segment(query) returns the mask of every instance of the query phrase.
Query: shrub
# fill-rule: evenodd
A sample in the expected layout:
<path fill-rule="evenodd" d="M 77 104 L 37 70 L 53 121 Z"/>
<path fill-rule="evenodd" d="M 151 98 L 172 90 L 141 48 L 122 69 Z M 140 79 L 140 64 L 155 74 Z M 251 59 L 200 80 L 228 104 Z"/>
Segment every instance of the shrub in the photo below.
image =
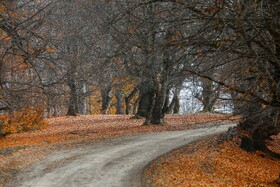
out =
<path fill-rule="evenodd" d="M 43 112 L 39 112 L 33 109 L 29 108 L 26 108 L 16 112 L 12 112 L 9 114 L 1 114 L 0 117 L 0 133 L 3 135 L 14 133 L 39 129 L 43 128 L 47 126 L 48 126 L 47 122 L 45 121 L 43 116 Z"/>

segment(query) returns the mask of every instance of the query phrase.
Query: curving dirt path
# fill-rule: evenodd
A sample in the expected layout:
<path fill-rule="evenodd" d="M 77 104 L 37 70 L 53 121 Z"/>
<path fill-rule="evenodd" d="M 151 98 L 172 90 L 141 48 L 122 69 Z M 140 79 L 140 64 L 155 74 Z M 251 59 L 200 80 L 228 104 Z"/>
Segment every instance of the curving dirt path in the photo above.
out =
<path fill-rule="evenodd" d="M 174 149 L 206 136 L 223 132 L 233 125 L 224 125 L 220 126 L 186 131 L 176 131 L 156 133 L 131 137 L 117 138 L 99 144 L 91 145 L 81 148 L 55 153 L 47 158 L 40 164 L 19 176 L 15 186 L 30 187 L 88 187 L 136 187 L 141 186 L 141 178 L 140 174 L 143 168 L 153 159 Z"/>

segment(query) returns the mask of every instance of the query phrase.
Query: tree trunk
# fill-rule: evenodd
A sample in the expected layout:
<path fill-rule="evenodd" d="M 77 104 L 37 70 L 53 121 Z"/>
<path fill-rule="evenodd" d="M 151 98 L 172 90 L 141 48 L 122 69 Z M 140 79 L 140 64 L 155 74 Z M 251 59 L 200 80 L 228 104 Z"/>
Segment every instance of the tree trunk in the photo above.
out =
<path fill-rule="evenodd" d="M 169 106 L 172 102 L 170 104 L 170 98 L 169 100 L 170 93 L 170 89 L 168 89 L 166 95 L 165 102 L 163 108 L 163 112 L 167 114 L 170 114 L 168 112 Z"/>
<path fill-rule="evenodd" d="M 146 115 L 144 116 L 146 119 L 143 125 L 149 125 L 151 124 L 152 114 L 155 103 L 155 91 L 153 90 L 145 94 L 145 99 L 147 99 L 146 104 L 145 102 L 146 111 L 142 114 Z M 140 102 L 139 103 L 140 105 Z"/>
<path fill-rule="evenodd" d="M 272 107 L 264 111 L 261 106 L 261 105 L 256 102 L 253 102 L 246 105 L 248 105 L 247 107 L 243 106 L 244 108 L 243 115 L 244 113 L 244 115 L 239 125 L 242 129 L 250 133 L 248 134 L 250 135 L 242 137 L 241 145 L 240 146 L 244 149 L 248 151 L 253 151 L 258 150 L 267 151 L 268 149 L 266 145 L 266 141 L 269 137 L 273 135 L 277 135 L 280 131 L 279 126 L 279 113 L 280 111 L 274 110 L 276 109 Z"/>
<path fill-rule="evenodd" d="M 121 90 L 117 90 L 115 94 L 116 100 L 117 98 L 116 109 L 116 114 L 124 114 L 123 105 L 123 98 L 121 92 Z"/>
<path fill-rule="evenodd" d="M 174 109 L 176 100 L 174 96 L 171 102 L 165 112 L 167 114 L 173 114 Z"/>
<path fill-rule="evenodd" d="M 133 113 L 131 114 L 136 115 L 137 114 L 139 102 L 140 98 L 138 97 L 135 101 L 132 107 L 133 108 L 132 111 Z"/>
<path fill-rule="evenodd" d="M 165 100 L 165 105 L 163 110 L 165 114 L 178 114 L 180 109 L 179 91 L 180 90 L 176 88 L 174 95 L 171 101 L 167 107 L 166 104 L 167 103 Z M 169 100 L 169 96 L 168 96 L 165 98 Z"/>
<path fill-rule="evenodd" d="M 109 86 L 101 90 L 102 102 L 102 108 L 101 110 L 102 114 L 108 114 L 108 111 L 111 105 L 112 99 L 112 90 L 111 86 Z"/>
<path fill-rule="evenodd" d="M 154 87 L 153 89 L 154 84 L 153 83 L 149 81 L 144 81 L 146 82 L 142 82 L 140 86 L 140 97 L 138 106 L 138 110 L 136 114 L 136 116 L 142 117 L 146 117 L 146 118 L 150 115 L 152 115 L 148 112 L 153 109 L 152 108 L 154 101 L 153 102 L 154 96 Z"/>
<path fill-rule="evenodd" d="M 140 84 L 136 85 L 132 92 L 128 95 L 130 96 L 125 97 L 126 112 L 127 115 L 131 113 L 131 111 L 130 113 L 132 106 L 131 108 L 131 103 L 130 103 L 132 99 L 137 93 L 139 90 L 140 85 L 138 85 Z"/>
<path fill-rule="evenodd" d="M 151 121 L 152 124 L 161 125 L 164 123 L 165 110 L 164 107 L 166 100 L 166 99 L 168 92 L 168 80 L 163 78 L 162 82 L 160 83 L 156 86 L 157 88 L 155 96 L 155 102 L 154 107 L 152 112 Z"/>
<path fill-rule="evenodd" d="M 174 104 L 175 103 L 174 105 L 173 114 L 179 114 L 180 108 L 180 103 L 178 94 L 177 93 L 174 97 L 174 102 L 175 100 Z"/>
<path fill-rule="evenodd" d="M 80 96 L 80 103 L 79 101 L 80 105 L 80 110 L 79 112 L 85 115 L 88 114 L 88 106 L 87 91 L 87 87 L 85 83 L 83 83 L 82 92 Z"/>
<path fill-rule="evenodd" d="M 70 116 L 76 116 L 78 113 L 78 106 L 77 101 L 78 103 L 77 92 L 76 87 L 74 79 L 70 76 L 70 77 L 67 82 L 68 85 L 70 89 L 70 100 L 69 102 L 67 115 Z"/>
<path fill-rule="evenodd" d="M 166 98 L 166 92 L 165 92 L 161 90 L 156 92 L 156 95 L 154 103 L 154 107 L 152 112 L 151 121 L 152 124 L 161 125 L 164 123 L 164 112 L 163 110 L 164 102 Z"/>
<path fill-rule="evenodd" d="M 202 80 L 202 85 L 203 89 L 202 94 L 203 112 L 211 112 L 214 104 L 215 102 L 214 92 L 212 86 L 213 82 L 209 80 L 205 79 Z"/>
<path fill-rule="evenodd" d="M 53 105 L 53 109 L 54 113 L 53 111 L 53 117 L 58 117 L 58 112 L 56 106 L 57 105 Z"/>

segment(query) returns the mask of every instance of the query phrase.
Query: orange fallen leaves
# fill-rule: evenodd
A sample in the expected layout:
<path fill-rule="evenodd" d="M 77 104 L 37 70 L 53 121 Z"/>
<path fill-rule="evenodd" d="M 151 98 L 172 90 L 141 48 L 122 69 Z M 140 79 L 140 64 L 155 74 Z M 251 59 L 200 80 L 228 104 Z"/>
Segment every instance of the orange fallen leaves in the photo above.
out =
<path fill-rule="evenodd" d="M 181 115 L 170 115 L 166 117 L 166 124 L 162 126 L 142 126 L 144 119 L 131 119 L 131 116 L 121 115 L 98 115 L 94 116 L 88 115 L 73 117 L 62 117 L 47 119 L 46 122 L 50 125 L 44 129 L 27 132 L 23 132 L 9 135 L 4 138 L 0 139 L 0 148 L 14 147 L 19 146 L 42 146 L 52 144 L 61 144 L 89 140 L 95 138 L 101 138 L 101 139 L 118 136 L 138 134 L 159 131 L 181 130 L 200 127 L 207 123 L 216 122 L 227 120 L 233 121 L 237 118 L 216 114 L 211 114 L 205 113 L 207 114 Z"/>
<path fill-rule="evenodd" d="M 275 182 L 279 180 L 280 168 L 280 164 L 279 160 L 269 158 L 269 156 L 261 152 L 249 153 L 239 148 L 238 145 L 232 142 L 228 142 L 224 143 L 218 147 L 209 145 L 209 142 L 205 141 L 201 141 L 200 143 L 176 150 L 166 156 L 162 157 L 150 165 L 150 167 L 146 169 L 145 176 L 147 183 L 152 186 L 208 186 L 230 186 L 235 187 L 256 186 L 276 187 L 280 184 Z M 277 144 L 280 144 L 280 135 L 279 138 Z M 280 152 L 280 148 L 276 151 Z"/>

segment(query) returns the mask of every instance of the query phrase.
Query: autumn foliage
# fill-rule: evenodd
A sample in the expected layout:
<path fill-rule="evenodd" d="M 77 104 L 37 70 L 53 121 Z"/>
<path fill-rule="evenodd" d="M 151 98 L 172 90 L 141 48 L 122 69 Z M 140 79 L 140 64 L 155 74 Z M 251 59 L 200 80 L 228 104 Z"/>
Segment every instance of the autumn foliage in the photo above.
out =
<path fill-rule="evenodd" d="M 2 128 L 2 133 L 5 134 L 9 134 L 26 131 L 40 129 L 45 127 L 49 125 L 48 124 L 44 119 L 43 114 L 43 112 L 38 112 L 37 110 L 29 108 L 25 108 L 17 112 L 12 112 L 8 114 L 1 114 L 0 117 L 0 124 Z"/>

